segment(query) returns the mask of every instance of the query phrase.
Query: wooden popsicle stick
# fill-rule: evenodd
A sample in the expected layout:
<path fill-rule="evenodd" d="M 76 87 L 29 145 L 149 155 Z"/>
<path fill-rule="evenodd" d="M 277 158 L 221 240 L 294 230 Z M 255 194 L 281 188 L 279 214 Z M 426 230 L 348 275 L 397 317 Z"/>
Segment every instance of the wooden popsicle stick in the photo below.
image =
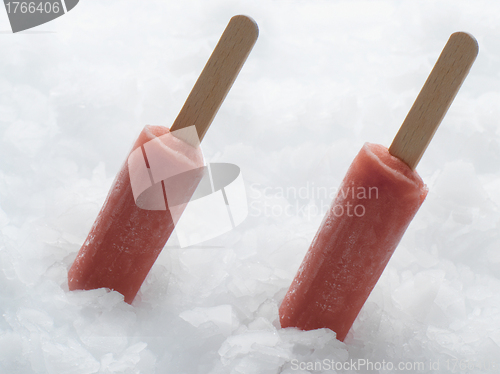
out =
<path fill-rule="evenodd" d="M 478 53 L 478 44 L 474 37 L 464 32 L 457 32 L 451 35 L 441 54 L 394 139 L 389 149 L 390 153 L 403 161 L 413 170 L 415 169 L 439 125 L 444 117 L 468 73 Z"/>
<path fill-rule="evenodd" d="M 169 131 L 175 131 L 192 125 L 196 127 L 199 139 L 201 141 L 213 120 L 254 45 L 258 36 L 258 27 L 254 20 L 246 16 L 239 15 L 232 17 L 192 90 Z"/>

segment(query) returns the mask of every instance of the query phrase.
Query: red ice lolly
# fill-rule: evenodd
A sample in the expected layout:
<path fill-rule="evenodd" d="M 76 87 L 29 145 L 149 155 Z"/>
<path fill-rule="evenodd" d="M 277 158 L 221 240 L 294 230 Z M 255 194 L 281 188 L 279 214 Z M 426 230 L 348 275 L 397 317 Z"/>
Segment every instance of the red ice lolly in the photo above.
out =
<path fill-rule="evenodd" d="M 305 330 L 329 328 L 337 333 L 337 338 L 343 341 L 358 314 L 379 278 L 407 228 L 426 196 L 428 190 L 419 176 L 414 170 L 422 155 L 468 73 L 477 54 L 477 41 L 467 33 L 454 33 L 450 38 L 388 151 L 384 146 L 366 143 L 351 164 L 335 198 L 316 235 L 279 309 L 281 327 L 295 327 Z"/>
<path fill-rule="evenodd" d="M 212 54 L 170 130 L 160 126 L 146 126 L 138 137 L 129 156 L 140 147 L 144 155 L 145 165 L 131 163 L 126 161 L 117 175 L 106 200 L 87 238 L 68 272 L 68 282 L 70 291 L 80 289 L 86 290 L 104 287 L 123 293 L 126 302 L 131 303 L 156 259 L 168 240 L 172 232 L 185 204 L 172 206 L 165 181 L 153 185 L 160 190 L 160 197 L 165 199 L 163 210 L 141 209 L 140 197 L 134 196 L 134 190 L 130 174 L 136 170 L 140 172 L 146 170 L 144 184 L 153 181 L 155 171 L 148 156 L 148 144 L 154 144 L 156 155 L 169 164 L 170 169 L 180 173 L 187 170 L 198 170 L 204 163 L 197 144 L 201 141 L 254 45 L 258 35 L 257 25 L 251 18 L 239 15 L 231 19 Z M 195 172 L 188 180 L 184 179 L 182 185 L 174 185 L 179 191 L 175 191 L 175 200 L 189 201 L 202 175 Z M 183 130 L 191 126 L 196 129 L 195 139 Z"/>

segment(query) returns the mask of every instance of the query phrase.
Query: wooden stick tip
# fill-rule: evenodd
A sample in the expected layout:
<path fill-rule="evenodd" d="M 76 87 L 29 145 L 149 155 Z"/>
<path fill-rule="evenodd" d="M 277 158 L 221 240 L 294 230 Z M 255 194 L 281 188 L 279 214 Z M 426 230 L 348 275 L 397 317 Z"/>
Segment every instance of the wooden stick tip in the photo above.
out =
<path fill-rule="evenodd" d="M 467 32 L 461 31 L 459 31 L 454 33 L 450 35 L 450 40 L 459 40 L 462 45 L 466 45 L 467 43 L 467 47 L 470 53 L 476 56 L 478 56 L 477 55 L 479 51 L 479 45 L 475 37 L 471 34 Z"/>
<path fill-rule="evenodd" d="M 235 15 L 230 19 L 230 23 L 232 22 L 236 22 L 240 23 L 244 25 L 250 29 L 253 29 L 255 33 L 255 38 L 257 38 L 259 34 L 259 29 L 257 24 L 255 20 L 252 18 L 248 16 L 244 15 Z"/>

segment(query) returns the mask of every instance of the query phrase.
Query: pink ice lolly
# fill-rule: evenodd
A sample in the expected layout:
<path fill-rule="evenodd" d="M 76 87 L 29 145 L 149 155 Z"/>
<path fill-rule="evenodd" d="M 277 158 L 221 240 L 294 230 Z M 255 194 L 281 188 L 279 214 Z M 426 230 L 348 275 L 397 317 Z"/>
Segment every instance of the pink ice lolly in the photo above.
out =
<path fill-rule="evenodd" d="M 130 168 L 130 162 L 125 162 L 115 179 L 108 196 L 98 216 L 68 273 L 69 290 L 82 289 L 86 290 L 107 287 L 123 294 L 126 302 L 131 303 L 149 271 L 171 234 L 185 204 L 173 206 L 164 206 L 157 209 L 143 209 L 139 207 L 140 203 L 134 196 L 130 174 L 138 171 Z M 156 142 L 161 153 L 158 158 L 169 164 L 171 173 L 175 175 L 191 170 L 200 170 L 203 166 L 203 158 L 200 150 L 173 136 L 165 137 L 169 132 L 168 128 L 157 126 L 146 126 L 140 134 L 131 152 L 142 149 L 156 139 L 164 140 Z M 195 190 L 202 174 L 198 173 L 190 175 L 190 180 L 183 183 L 183 190 L 174 198 L 188 202 Z M 164 183 L 160 182 L 155 186 L 160 188 L 159 196 L 163 202 L 164 196 L 161 190 L 166 188 Z M 151 170 L 146 156 L 145 161 L 147 170 Z"/>
<path fill-rule="evenodd" d="M 324 219 L 288 292 L 280 308 L 281 327 L 293 326 L 306 330 L 328 327 L 337 332 L 337 339 L 343 340 L 360 310 L 379 278 L 407 228 L 426 196 L 427 189 L 420 177 L 403 162 L 390 154 L 384 146 L 366 143 L 356 157 L 348 170 L 337 195 Z"/>
<path fill-rule="evenodd" d="M 194 192 L 202 174 L 196 172 L 203 163 L 201 153 L 195 145 L 201 141 L 254 45 L 258 35 L 257 25 L 251 18 L 240 15 L 231 19 L 212 54 L 170 130 L 174 135 L 192 126 L 196 129 L 195 136 L 164 136 L 170 132 L 166 127 L 146 126 L 139 136 L 129 156 L 134 155 L 133 162 L 125 162 L 114 182 L 106 200 L 89 234 L 68 273 L 69 290 L 100 288 L 104 287 L 121 292 L 128 303 L 132 302 L 150 269 L 169 238 L 186 203 Z M 151 151 L 169 167 L 169 173 L 174 175 L 187 170 L 195 170 L 187 179 L 173 179 L 177 184 L 155 181 L 152 193 L 134 195 L 134 185 L 148 184 L 158 169 L 164 168 L 161 164 L 154 168 L 147 148 L 152 144 L 156 145 Z M 131 177 L 131 172 L 144 174 L 144 182 Z M 163 201 L 162 209 L 142 209 Z M 144 154 L 145 164 L 141 166 L 142 156 L 136 152 L 140 147 Z M 172 198 L 181 204 L 171 204 Z"/>
<path fill-rule="evenodd" d="M 337 338 L 343 341 L 362 307 L 383 271 L 408 226 L 424 200 L 428 190 L 414 169 L 417 164 L 465 78 L 477 54 L 477 43 L 473 37 L 465 33 L 454 33 L 450 38 L 388 151 L 381 145 L 365 144 L 352 163 L 327 214 L 324 219 L 279 309 L 281 327 L 295 327 L 305 330 L 329 328 L 337 333 Z"/>

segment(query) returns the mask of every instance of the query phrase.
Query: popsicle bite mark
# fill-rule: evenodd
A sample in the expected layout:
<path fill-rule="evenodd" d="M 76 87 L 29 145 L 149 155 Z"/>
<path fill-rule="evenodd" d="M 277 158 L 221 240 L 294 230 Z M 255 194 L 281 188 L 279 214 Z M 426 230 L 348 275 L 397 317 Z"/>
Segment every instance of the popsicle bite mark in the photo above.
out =
<path fill-rule="evenodd" d="M 389 149 L 390 153 L 403 161 L 413 170 L 415 169 L 439 125 L 444 117 L 472 66 L 478 53 L 478 44 L 474 37 L 464 32 L 457 32 L 451 35 L 436 63 L 393 141 Z"/>
<path fill-rule="evenodd" d="M 233 84 L 258 37 L 258 26 L 250 17 L 239 15 L 232 17 L 224 32 L 182 108 L 171 128 L 171 132 L 193 125 L 197 128 L 199 140 L 201 141 Z"/>

